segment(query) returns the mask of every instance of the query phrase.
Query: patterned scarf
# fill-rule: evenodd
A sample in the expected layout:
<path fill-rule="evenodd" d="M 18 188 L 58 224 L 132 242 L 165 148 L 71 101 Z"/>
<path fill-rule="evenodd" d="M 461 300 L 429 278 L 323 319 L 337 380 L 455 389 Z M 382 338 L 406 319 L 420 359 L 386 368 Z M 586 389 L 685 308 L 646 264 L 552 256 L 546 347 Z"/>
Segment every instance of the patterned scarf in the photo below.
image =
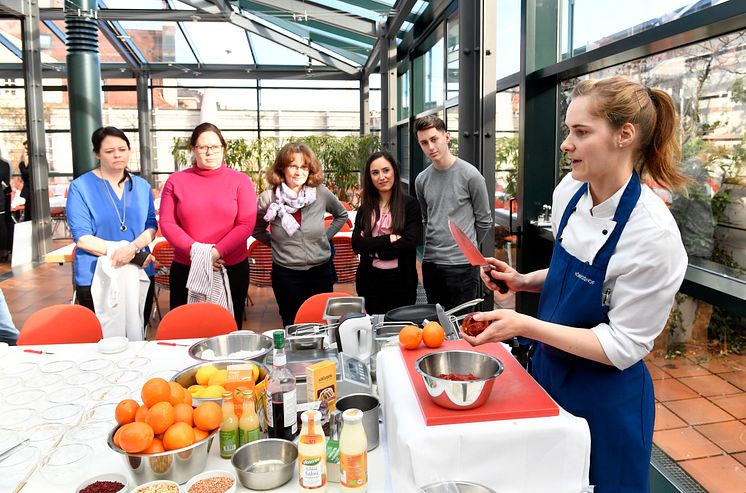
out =
<path fill-rule="evenodd" d="M 301 227 L 293 216 L 295 212 L 316 200 L 316 187 L 303 186 L 298 194 L 297 194 L 284 183 L 275 189 L 275 200 L 270 204 L 264 217 L 264 220 L 271 223 L 276 217 L 280 216 L 281 225 L 290 237 Z"/>

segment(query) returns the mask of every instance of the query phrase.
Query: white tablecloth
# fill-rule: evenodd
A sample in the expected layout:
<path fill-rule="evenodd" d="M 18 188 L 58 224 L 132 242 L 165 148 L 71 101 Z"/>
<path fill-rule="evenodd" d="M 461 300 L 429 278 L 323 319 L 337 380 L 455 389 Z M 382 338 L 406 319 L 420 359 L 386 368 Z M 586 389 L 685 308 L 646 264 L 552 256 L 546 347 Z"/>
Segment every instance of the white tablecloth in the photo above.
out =
<path fill-rule="evenodd" d="M 187 347 L 159 345 L 155 341 L 130 343 L 127 352 L 111 355 L 105 355 L 98 352 L 96 344 L 80 344 L 37 346 L 13 348 L 4 356 L 0 358 L 0 381 L 8 384 L 10 378 L 19 378 L 27 382 L 40 376 L 44 365 L 52 362 L 70 360 L 76 363 L 75 368 L 66 372 L 62 379 L 46 389 L 47 393 L 66 391 L 68 376 L 83 373 L 78 365 L 86 361 L 103 359 L 111 361 L 112 365 L 105 370 L 98 371 L 102 377 L 100 381 L 86 386 L 92 393 L 96 388 L 112 386 L 104 379 L 113 372 L 121 369 L 117 365 L 137 371 L 142 376 L 125 384 L 132 390 L 128 395 L 109 400 L 114 404 L 123 398 L 130 397 L 140 401 L 139 393 L 143 382 L 148 378 L 158 376 L 168 379 L 178 371 L 197 363 L 187 355 Z M 106 442 L 106 433 L 115 425 L 112 404 L 109 423 L 99 427 L 104 433 L 86 442 L 93 448 L 93 457 L 79 470 L 70 473 L 74 478 L 63 484 L 50 483 L 40 469 L 36 470 L 20 493 L 71 492 L 84 479 L 108 472 L 124 473 L 130 477 L 130 488 L 134 486 L 132 477 L 127 470 L 121 455 L 110 450 Z M 383 434 L 380 446 L 368 454 L 369 466 L 369 492 L 392 491 L 386 485 L 387 479 L 385 463 L 386 438 Z M 69 438 L 75 431 L 90 423 L 91 409 L 108 400 L 96 401 L 90 395 L 79 403 L 85 405 L 85 411 L 78 422 L 70 426 L 62 440 L 62 444 L 75 440 Z M 217 437 L 209 454 L 206 470 L 224 469 L 234 471 L 229 461 L 220 459 Z M 37 416 L 31 420 L 15 427 L 20 437 L 29 429 L 43 421 Z M 297 472 L 292 481 L 271 491 L 284 492 L 297 492 Z M 10 375 L 21 362 L 34 362 L 36 366 L 20 375 Z M 7 477 L 0 477 L 0 492 L 13 492 L 16 486 Z M 53 405 L 45 399 L 30 404 L 40 413 Z M 5 413 L 17 407 L 10 405 L 0 396 L 0 422 Z M 32 354 L 21 351 L 28 348 L 45 350 L 55 354 Z M 14 443 L 0 443 L 0 451 L 6 449 Z M 338 491 L 338 485 L 332 482 L 328 491 Z M 179 340 L 179 344 L 192 344 L 193 340 Z M 238 484 L 238 491 L 251 491 Z"/>
<path fill-rule="evenodd" d="M 434 426 L 426 426 L 398 346 L 388 346 L 378 353 L 377 360 L 378 390 L 384 412 L 383 421 L 388 443 L 388 462 L 391 466 L 390 474 L 396 491 L 417 491 L 417 487 L 440 481 L 453 480 L 470 481 L 487 486 L 501 493 L 579 493 L 588 483 L 590 448 L 590 435 L 586 421 L 561 410 L 559 416 Z"/>

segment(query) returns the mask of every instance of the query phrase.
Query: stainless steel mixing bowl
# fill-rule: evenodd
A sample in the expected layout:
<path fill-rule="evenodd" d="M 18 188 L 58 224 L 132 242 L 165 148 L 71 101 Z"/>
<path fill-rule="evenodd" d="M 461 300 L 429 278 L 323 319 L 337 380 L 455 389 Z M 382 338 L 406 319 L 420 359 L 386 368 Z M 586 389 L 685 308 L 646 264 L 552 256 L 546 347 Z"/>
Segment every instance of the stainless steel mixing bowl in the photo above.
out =
<path fill-rule="evenodd" d="M 237 359 L 258 361 L 263 362 L 266 355 L 272 350 L 273 344 L 271 337 L 263 334 L 259 334 L 246 331 L 238 331 L 209 338 L 199 341 L 191 346 L 188 351 L 189 355 L 193 358 L 202 361 L 215 361 L 229 359 Z M 204 351 L 209 349 L 214 352 L 215 359 L 209 359 L 203 356 Z M 231 355 L 241 351 L 251 352 L 252 354 L 246 357 Z"/>
<path fill-rule="evenodd" d="M 475 351 L 461 350 L 448 350 L 430 353 L 418 359 L 415 365 L 416 370 L 422 377 L 431 400 L 438 405 L 446 408 L 459 410 L 479 407 L 486 402 L 494 384 L 495 379 L 502 373 L 504 368 L 502 362 L 490 355 Z M 472 374 L 476 379 L 462 381 L 442 378 L 438 376 L 447 374 L 467 375 Z"/>
<path fill-rule="evenodd" d="M 298 454 L 297 446 L 292 442 L 280 439 L 262 439 L 245 445 L 236 450 L 232 458 L 231 462 L 242 485 L 251 490 L 267 490 L 279 487 L 289 481 L 293 476 L 296 461 Z"/>
<path fill-rule="evenodd" d="M 494 490 L 475 483 L 463 481 L 442 481 L 444 482 L 435 483 L 425 486 L 420 489 L 420 493 L 496 493 Z"/>

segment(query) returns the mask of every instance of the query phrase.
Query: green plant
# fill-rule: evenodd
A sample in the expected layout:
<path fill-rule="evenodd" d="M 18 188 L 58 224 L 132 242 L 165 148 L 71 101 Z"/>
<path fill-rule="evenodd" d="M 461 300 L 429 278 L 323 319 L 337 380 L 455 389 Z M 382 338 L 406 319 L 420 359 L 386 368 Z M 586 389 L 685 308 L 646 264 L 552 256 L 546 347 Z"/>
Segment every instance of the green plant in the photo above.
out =
<path fill-rule="evenodd" d="M 676 338 L 677 334 L 684 331 L 683 322 L 683 318 L 680 306 L 686 299 L 686 295 L 679 293 L 675 294 L 675 300 L 669 315 L 666 326 L 667 327 L 666 350 L 665 358 L 668 359 L 682 355 L 682 343 L 674 344 L 673 342 Z"/>
<path fill-rule="evenodd" d="M 190 160 L 191 154 L 191 147 L 189 144 L 189 138 L 185 137 L 178 137 L 174 139 L 174 143 L 171 149 L 171 153 L 174 160 L 175 168 L 177 171 L 186 167 Z"/>
<path fill-rule="evenodd" d="M 732 352 L 741 353 L 746 347 L 746 337 L 744 337 L 744 329 L 746 329 L 746 318 L 733 315 L 721 307 L 714 306 L 712 315 L 708 329 L 708 337 L 710 340 L 717 341 L 717 349 L 720 354 L 727 354 Z"/>
<path fill-rule="evenodd" d="M 496 162 L 496 172 L 505 175 L 506 185 L 504 191 L 509 197 L 514 197 L 516 193 L 517 173 L 519 162 L 519 143 L 517 137 L 500 137 L 495 140 Z"/>

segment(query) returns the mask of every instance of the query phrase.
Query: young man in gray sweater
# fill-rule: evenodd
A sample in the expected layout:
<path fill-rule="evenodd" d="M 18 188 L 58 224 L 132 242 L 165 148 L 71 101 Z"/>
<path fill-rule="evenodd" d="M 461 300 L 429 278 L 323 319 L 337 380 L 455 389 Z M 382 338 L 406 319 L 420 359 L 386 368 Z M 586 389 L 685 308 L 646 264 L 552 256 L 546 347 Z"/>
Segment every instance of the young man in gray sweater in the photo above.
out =
<path fill-rule="evenodd" d="M 415 180 L 415 190 L 422 209 L 424 236 L 424 254 L 422 266 L 423 281 L 428 303 L 439 303 L 447 309 L 477 297 L 480 291 L 479 267 L 471 266 L 456 244 L 448 227 L 448 220 L 454 221 L 475 244 L 479 243 L 493 225 L 490 207 L 490 202 L 485 180 L 475 166 L 452 155 L 449 148 L 450 135 L 441 119 L 435 116 L 426 116 L 415 121 L 414 130 L 421 149 L 432 162 Z"/>

